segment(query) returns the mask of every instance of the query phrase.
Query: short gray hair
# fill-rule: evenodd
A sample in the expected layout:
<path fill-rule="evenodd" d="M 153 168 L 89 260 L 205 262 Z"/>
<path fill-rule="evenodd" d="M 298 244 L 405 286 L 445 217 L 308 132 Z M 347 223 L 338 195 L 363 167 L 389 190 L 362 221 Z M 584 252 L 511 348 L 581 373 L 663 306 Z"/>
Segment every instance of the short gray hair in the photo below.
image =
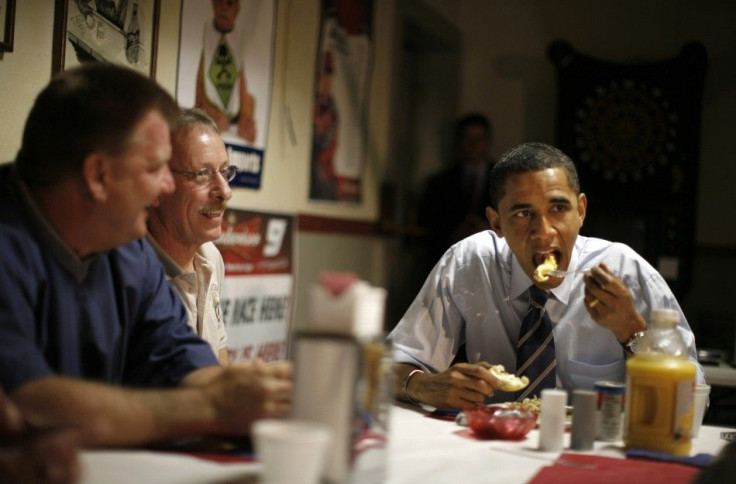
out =
<path fill-rule="evenodd" d="M 199 126 L 203 126 L 211 129 L 216 133 L 221 134 L 220 128 L 214 120 L 203 110 L 199 108 L 187 108 L 182 110 L 182 113 L 178 121 L 176 128 L 176 136 Z"/>

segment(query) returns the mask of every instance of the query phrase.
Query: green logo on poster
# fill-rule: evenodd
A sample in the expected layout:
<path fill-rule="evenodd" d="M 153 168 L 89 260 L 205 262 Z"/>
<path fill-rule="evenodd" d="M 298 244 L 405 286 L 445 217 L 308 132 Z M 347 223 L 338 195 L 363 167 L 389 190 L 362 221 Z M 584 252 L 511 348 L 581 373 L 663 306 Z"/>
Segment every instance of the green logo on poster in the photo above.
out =
<path fill-rule="evenodd" d="M 215 87 L 223 106 L 227 108 L 232 93 L 237 81 L 238 72 L 236 63 L 231 49 L 223 35 L 220 40 L 217 46 L 216 54 L 213 58 L 209 70 L 209 77 Z"/>

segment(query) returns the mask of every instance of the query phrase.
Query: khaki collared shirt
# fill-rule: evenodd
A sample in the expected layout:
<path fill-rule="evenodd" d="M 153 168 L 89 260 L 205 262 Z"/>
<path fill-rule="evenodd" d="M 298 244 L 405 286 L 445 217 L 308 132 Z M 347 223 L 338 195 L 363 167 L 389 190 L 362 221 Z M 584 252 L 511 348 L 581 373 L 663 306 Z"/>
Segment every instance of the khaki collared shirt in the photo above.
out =
<path fill-rule="evenodd" d="M 217 357 L 220 350 L 227 347 L 227 336 L 224 325 L 222 311 L 220 304 L 220 291 L 224 277 L 224 263 L 220 252 L 212 242 L 205 243 L 196 251 L 194 259 L 194 272 L 184 271 L 158 244 L 149 233 L 147 237 L 165 268 L 166 277 L 179 293 L 187 310 L 189 324 L 201 338 L 208 342 Z"/>

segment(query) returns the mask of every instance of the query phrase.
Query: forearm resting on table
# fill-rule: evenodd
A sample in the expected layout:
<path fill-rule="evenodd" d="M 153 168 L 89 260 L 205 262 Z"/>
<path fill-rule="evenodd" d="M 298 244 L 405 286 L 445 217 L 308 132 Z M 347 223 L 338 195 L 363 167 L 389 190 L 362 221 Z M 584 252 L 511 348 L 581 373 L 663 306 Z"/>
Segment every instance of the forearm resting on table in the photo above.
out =
<path fill-rule="evenodd" d="M 184 388 L 160 390 L 138 390 L 56 376 L 35 380 L 21 387 L 10 396 L 31 424 L 38 427 L 71 426 L 79 429 L 83 445 L 96 446 L 123 446 L 162 441 L 205 433 L 213 425 L 214 413 L 201 388 Z"/>

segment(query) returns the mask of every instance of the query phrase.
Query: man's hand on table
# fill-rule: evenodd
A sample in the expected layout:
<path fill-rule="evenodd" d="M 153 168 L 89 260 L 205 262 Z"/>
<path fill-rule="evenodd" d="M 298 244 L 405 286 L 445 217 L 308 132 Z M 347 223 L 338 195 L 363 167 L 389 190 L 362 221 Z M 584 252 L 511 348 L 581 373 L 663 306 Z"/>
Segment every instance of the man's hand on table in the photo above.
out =
<path fill-rule="evenodd" d="M 585 306 L 592 319 L 602 326 L 610 330 L 620 342 L 625 342 L 636 332 L 646 330 L 646 322 L 634 307 L 633 299 L 629 290 L 621 279 L 615 276 L 605 264 L 601 263 L 584 275 L 585 295 Z"/>
<path fill-rule="evenodd" d="M 487 370 L 492 366 L 486 362 L 472 363 L 459 363 L 438 374 L 418 373 L 412 377 L 407 388 L 407 395 L 413 400 L 439 408 L 446 409 L 462 409 L 470 405 L 482 403 L 486 397 L 493 395 L 495 389 L 500 388 L 501 382 Z"/>
<path fill-rule="evenodd" d="M 211 404 L 217 419 L 221 424 L 223 433 L 232 434 L 240 434 L 249 433 L 251 423 L 258 419 L 272 417 L 285 417 L 290 413 L 293 387 L 292 376 L 292 364 L 285 361 L 266 363 L 257 360 L 248 362 L 236 362 L 224 368 L 206 384 L 203 389 L 208 400 Z"/>
<path fill-rule="evenodd" d="M 62 428 L 56 429 L 35 430 L 29 429 L 17 407 L 0 391 L 0 482 L 26 483 L 63 484 L 77 482 L 81 473 L 78 457 L 78 435 L 75 430 Z"/>
<path fill-rule="evenodd" d="M 69 429 L 53 429 L 34 435 L 24 436 L 17 443 L 0 448 L 0 482 L 32 484 L 64 484 L 77 482 L 81 474 L 80 464 L 78 458 L 78 436 L 75 430 Z"/>
<path fill-rule="evenodd" d="M 40 428 L 61 426 L 78 428 L 81 442 L 86 446 L 131 446 L 211 435 L 248 436 L 252 421 L 262 418 L 286 416 L 290 410 L 292 393 L 292 365 L 288 362 L 264 363 L 260 361 L 234 363 L 228 366 L 212 365 L 195 370 L 184 378 L 178 388 L 133 388 L 54 375 L 33 380 L 13 391 L 12 399 L 27 420 Z"/>

